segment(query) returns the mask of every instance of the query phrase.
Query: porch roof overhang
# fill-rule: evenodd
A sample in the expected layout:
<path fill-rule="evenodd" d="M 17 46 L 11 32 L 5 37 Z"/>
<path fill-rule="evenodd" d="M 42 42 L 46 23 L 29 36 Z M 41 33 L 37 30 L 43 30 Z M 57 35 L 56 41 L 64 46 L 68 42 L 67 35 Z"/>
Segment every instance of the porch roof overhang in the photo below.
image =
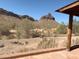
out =
<path fill-rule="evenodd" d="M 79 0 L 77 1 L 72 3 L 59 9 L 55 11 L 59 12 L 72 15 L 75 16 L 79 16 Z"/>

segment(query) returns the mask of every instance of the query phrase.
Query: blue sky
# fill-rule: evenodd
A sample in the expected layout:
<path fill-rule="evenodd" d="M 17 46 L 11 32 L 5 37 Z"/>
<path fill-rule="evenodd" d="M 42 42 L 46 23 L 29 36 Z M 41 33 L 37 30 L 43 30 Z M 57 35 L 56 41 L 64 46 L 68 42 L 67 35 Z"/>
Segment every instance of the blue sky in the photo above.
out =
<path fill-rule="evenodd" d="M 59 22 L 63 22 L 67 23 L 68 21 L 68 15 L 63 14 L 56 12 L 55 11 L 55 10 L 68 4 L 76 0 L 0 0 L 0 8 L 4 8 L 5 9 L 13 12 L 21 15 L 29 15 L 36 19 L 40 19 L 40 17 L 49 13 L 53 13 L 51 14 L 57 19 L 55 20 Z"/>

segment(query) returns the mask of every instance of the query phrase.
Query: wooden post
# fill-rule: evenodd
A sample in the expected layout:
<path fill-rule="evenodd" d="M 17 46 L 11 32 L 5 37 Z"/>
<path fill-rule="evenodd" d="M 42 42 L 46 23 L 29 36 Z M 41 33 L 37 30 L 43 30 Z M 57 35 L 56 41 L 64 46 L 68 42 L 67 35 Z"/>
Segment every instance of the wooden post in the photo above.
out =
<path fill-rule="evenodd" d="M 69 15 L 69 22 L 68 27 L 67 31 L 68 29 L 67 35 L 68 33 L 68 39 L 67 37 L 68 40 L 67 45 L 67 49 L 70 50 L 71 44 L 71 42 L 72 32 L 73 20 L 73 15 Z"/>

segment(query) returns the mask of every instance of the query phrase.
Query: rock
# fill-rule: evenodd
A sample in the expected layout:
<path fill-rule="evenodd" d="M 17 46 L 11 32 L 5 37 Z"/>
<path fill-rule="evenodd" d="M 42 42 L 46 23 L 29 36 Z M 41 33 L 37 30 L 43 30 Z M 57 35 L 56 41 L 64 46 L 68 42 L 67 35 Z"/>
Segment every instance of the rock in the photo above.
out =
<path fill-rule="evenodd" d="M 24 44 L 18 41 L 15 41 L 10 43 L 15 44 L 24 45 Z"/>
<path fill-rule="evenodd" d="M 3 48 L 4 46 L 4 44 L 0 44 L 0 48 Z"/>

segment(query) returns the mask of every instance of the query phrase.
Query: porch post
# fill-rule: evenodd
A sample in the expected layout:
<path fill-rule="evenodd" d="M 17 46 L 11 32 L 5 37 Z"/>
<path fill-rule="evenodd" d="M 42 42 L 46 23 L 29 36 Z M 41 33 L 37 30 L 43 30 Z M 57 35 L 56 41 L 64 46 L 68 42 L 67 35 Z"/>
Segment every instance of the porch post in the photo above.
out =
<path fill-rule="evenodd" d="M 73 20 L 73 15 L 69 15 L 69 22 L 67 32 L 68 37 L 67 38 L 68 40 L 67 45 L 67 49 L 70 50 L 71 44 L 72 32 Z"/>

